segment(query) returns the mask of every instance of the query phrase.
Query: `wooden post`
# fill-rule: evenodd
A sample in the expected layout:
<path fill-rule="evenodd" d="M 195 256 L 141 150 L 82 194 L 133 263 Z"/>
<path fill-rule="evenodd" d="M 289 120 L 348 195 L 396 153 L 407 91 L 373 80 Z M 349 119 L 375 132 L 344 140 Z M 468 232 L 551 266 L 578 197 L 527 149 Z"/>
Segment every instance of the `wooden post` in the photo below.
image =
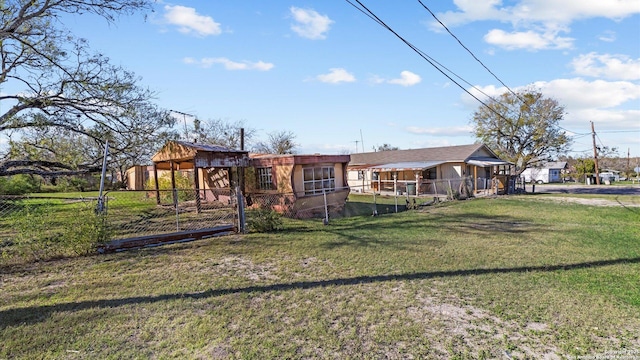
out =
<path fill-rule="evenodd" d="M 175 176 L 174 172 L 175 170 L 175 166 L 173 161 L 170 161 L 171 179 L 171 184 L 173 199 L 173 203 L 175 208 L 177 208 L 178 202 L 177 190 L 176 189 Z"/>
<path fill-rule="evenodd" d="M 238 168 L 239 176 L 240 190 L 242 195 L 244 196 L 245 194 L 246 189 L 245 182 L 245 171 L 244 164 Z M 241 127 L 240 132 L 240 150 L 244 151 L 245 149 L 245 129 Z"/>
<path fill-rule="evenodd" d="M 597 152 L 596 141 L 595 139 L 596 135 L 593 122 L 591 122 L 592 136 L 593 140 L 593 144 L 594 160 L 595 169 L 596 185 L 600 185 L 599 167 L 598 160 L 598 156 Z"/>
<path fill-rule="evenodd" d="M 478 185 L 477 170 L 477 166 L 474 165 L 474 193 L 478 193 Z"/>
<path fill-rule="evenodd" d="M 201 211 L 200 187 L 199 184 L 199 169 L 195 164 L 195 160 L 194 162 L 194 173 L 195 191 L 196 209 L 196 213 L 200 213 Z"/>
<path fill-rule="evenodd" d="M 156 201 L 157 205 L 160 205 L 160 195 L 157 170 L 157 165 L 154 161 L 153 165 L 154 175 L 155 188 L 156 194 Z"/>

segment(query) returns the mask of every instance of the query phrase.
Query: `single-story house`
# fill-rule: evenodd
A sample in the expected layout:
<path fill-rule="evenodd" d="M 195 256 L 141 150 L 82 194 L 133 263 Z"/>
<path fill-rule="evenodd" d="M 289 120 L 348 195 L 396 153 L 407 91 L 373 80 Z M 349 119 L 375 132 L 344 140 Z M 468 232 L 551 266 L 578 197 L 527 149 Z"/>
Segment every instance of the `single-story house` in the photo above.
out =
<path fill-rule="evenodd" d="M 525 169 L 521 174 L 525 182 L 536 183 L 540 184 L 545 183 L 551 183 L 562 182 L 564 174 L 567 168 L 567 162 L 557 161 L 559 162 L 541 162 L 531 167 Z"/>
<path fill-rule="evenodd" d="M 271 208 L 289 215 L 297 217 L 307 217 L 324 211 L 324 201 L 335 207 L 343 207 L 349 192 L 349 188 L 346 178 L 347 166 L 350 159 L 350 155 L 305 155 L 285 154 L 281 155 L 267 154 L 250 154 L 250 168 L 246 170 L 245 181 L 246 192 L 248 196 L 247 202 L 255 206 L 266 205 L 266 200 Z"/>
<path fill-rule="evenodd" d="M 351 154 L 351 160 L 348 167 L 348 183 L 353 192 L 385 192 L 404 193 L 410 195 L 433 195 L 438 196 L 452 191 L 456 192 L 471 191 L 477 192 L 481 190 L 490 189 L 500 193 L 506 192 L 509 187 L 510 176 L 513 169 L 512 163 L 502 160 L 484 144 L 467 145 L 425 148 L 406 150 L 394 150 Z"/>

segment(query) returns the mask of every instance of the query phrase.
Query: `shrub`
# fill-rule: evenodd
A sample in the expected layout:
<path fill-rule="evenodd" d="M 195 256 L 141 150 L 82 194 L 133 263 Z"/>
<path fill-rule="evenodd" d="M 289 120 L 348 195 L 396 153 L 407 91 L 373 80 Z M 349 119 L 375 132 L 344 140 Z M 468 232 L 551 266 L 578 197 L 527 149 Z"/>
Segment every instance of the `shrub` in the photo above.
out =
<path fill-rule="evenodd" d="M 39 191 L 39 181 L 35 177 L 28 175 L 24 174 L 12 175 L 14 176 L 0 178 L 0 194 L 5 195 L 21 195 Z"/>
<path fill-rule="evenodd" d="M 91 253 L 96 249 L 98 244 L 103 243 L 109 240 L 110 232 L 103 216 L 95 213 L 94 203 L 79 203 L 74 205 L 67 214 L 62 215 L 54 210 L 56 206 L 50 203 L 35 205 L 28 205 L 12 215 L 11 225 L 15 232 L 12 238 L 0 245 L 3 258 L 23 259 L 27 261 L 42 260 L 71 255 L 83 255 Z"/>
<path fill-rule="evenodd" d="M 192 191 L 193 180 L 188 175 L 181 172 L 175 172 L 174 176 L 176 189 L 179 189 L 183 191 L 178 191 L 178 200 L 185 201 L 195 200 L 195 190 Z M 172 190 L 170 174 L 164 174 L 158 178 L 158 186 L 160 190 Z M 161 201 L 168 202 L 172 201 L 172 193 L 169 191 L 161 191 Z M 150 190 L 155 190 L 155 182 L 153 178 L 150 178 L 145 185 L 145 189 Z"/>
<path fill-rule="evenodd" d="M 254 210 L 248 213 L 248 217 L 247 224 L 250 230 L 254 232 L 270 232 L 283 229 L 283 225 L 282 215 L 274 210 L 266 208 L 262 208 L 260 209 Z"/>

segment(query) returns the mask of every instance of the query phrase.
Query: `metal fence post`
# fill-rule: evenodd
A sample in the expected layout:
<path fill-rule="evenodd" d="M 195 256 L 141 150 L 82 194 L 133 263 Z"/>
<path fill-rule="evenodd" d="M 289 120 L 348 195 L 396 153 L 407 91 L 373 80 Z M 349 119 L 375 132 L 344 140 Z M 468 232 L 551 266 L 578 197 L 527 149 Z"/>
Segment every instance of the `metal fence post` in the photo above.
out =
<path fill-rule="evenodd" d="M 327 198 L 325 189 L 323 189 L 323 194 L 324 204 L 325 216 L 324 223 L 326 226 L 329 222 L 328 207 L 327 202 Z"/>
<path fill-rule="evenodd" d="M 176 188 L 173 188 L 173 197 L 175 210 L 176 218 L 176 231 L 180 231 L 179 220 L 179 210 L 178 197 L 178 193 Z"/>
<path fill-rule="evenodd" d="M 241 233 L 245 233 L 246 227 L 246 222 L 244 204 L 243 195 L 240 187 L 238 186 L 235 188 L 236 194 L 237 211 L 238 217 L 238 232 Z"/>
<path fill-rule="evenodd" d="M 376 193 L 374 188 L 373 197 L 373 216 L 377 216 L 378 214 L 377 210 Z"/>

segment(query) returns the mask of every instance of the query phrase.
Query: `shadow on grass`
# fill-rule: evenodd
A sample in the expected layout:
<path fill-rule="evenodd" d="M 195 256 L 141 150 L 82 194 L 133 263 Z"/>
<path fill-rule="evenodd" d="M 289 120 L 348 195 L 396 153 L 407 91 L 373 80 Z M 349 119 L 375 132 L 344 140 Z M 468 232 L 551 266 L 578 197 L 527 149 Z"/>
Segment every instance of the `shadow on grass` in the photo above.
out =
<path fill-rule="evenodd" d="M 142 296 L 116 299 L 94 300 L 10 309 L 0 311 L 0 330 L 8 327 L 41 322 L 46 320 L 51 314 L 59 312 L 72 312 L 95 308 L 115 308 L 128 305 L 147 304 L 180 299 L 204 299 L 232 294 L 253 293 L 264 293 L 272 291 L 288 291 L 292 290 L 320 288 L 332 286 L 342 286 L 377 283 L 392 281 L 419 280 L 439 278 L 493 274 L 563 271 L 623 264 L 633 264 L 640 263 L 640 257 L 636 257 L 566 264 L 504 268 L 469 269 L 401 274 L 375 275 L 312 281 L 306 281 L 221 289 L 210 289 L 202 292 L 169 294 L 154 296 Z"/>

